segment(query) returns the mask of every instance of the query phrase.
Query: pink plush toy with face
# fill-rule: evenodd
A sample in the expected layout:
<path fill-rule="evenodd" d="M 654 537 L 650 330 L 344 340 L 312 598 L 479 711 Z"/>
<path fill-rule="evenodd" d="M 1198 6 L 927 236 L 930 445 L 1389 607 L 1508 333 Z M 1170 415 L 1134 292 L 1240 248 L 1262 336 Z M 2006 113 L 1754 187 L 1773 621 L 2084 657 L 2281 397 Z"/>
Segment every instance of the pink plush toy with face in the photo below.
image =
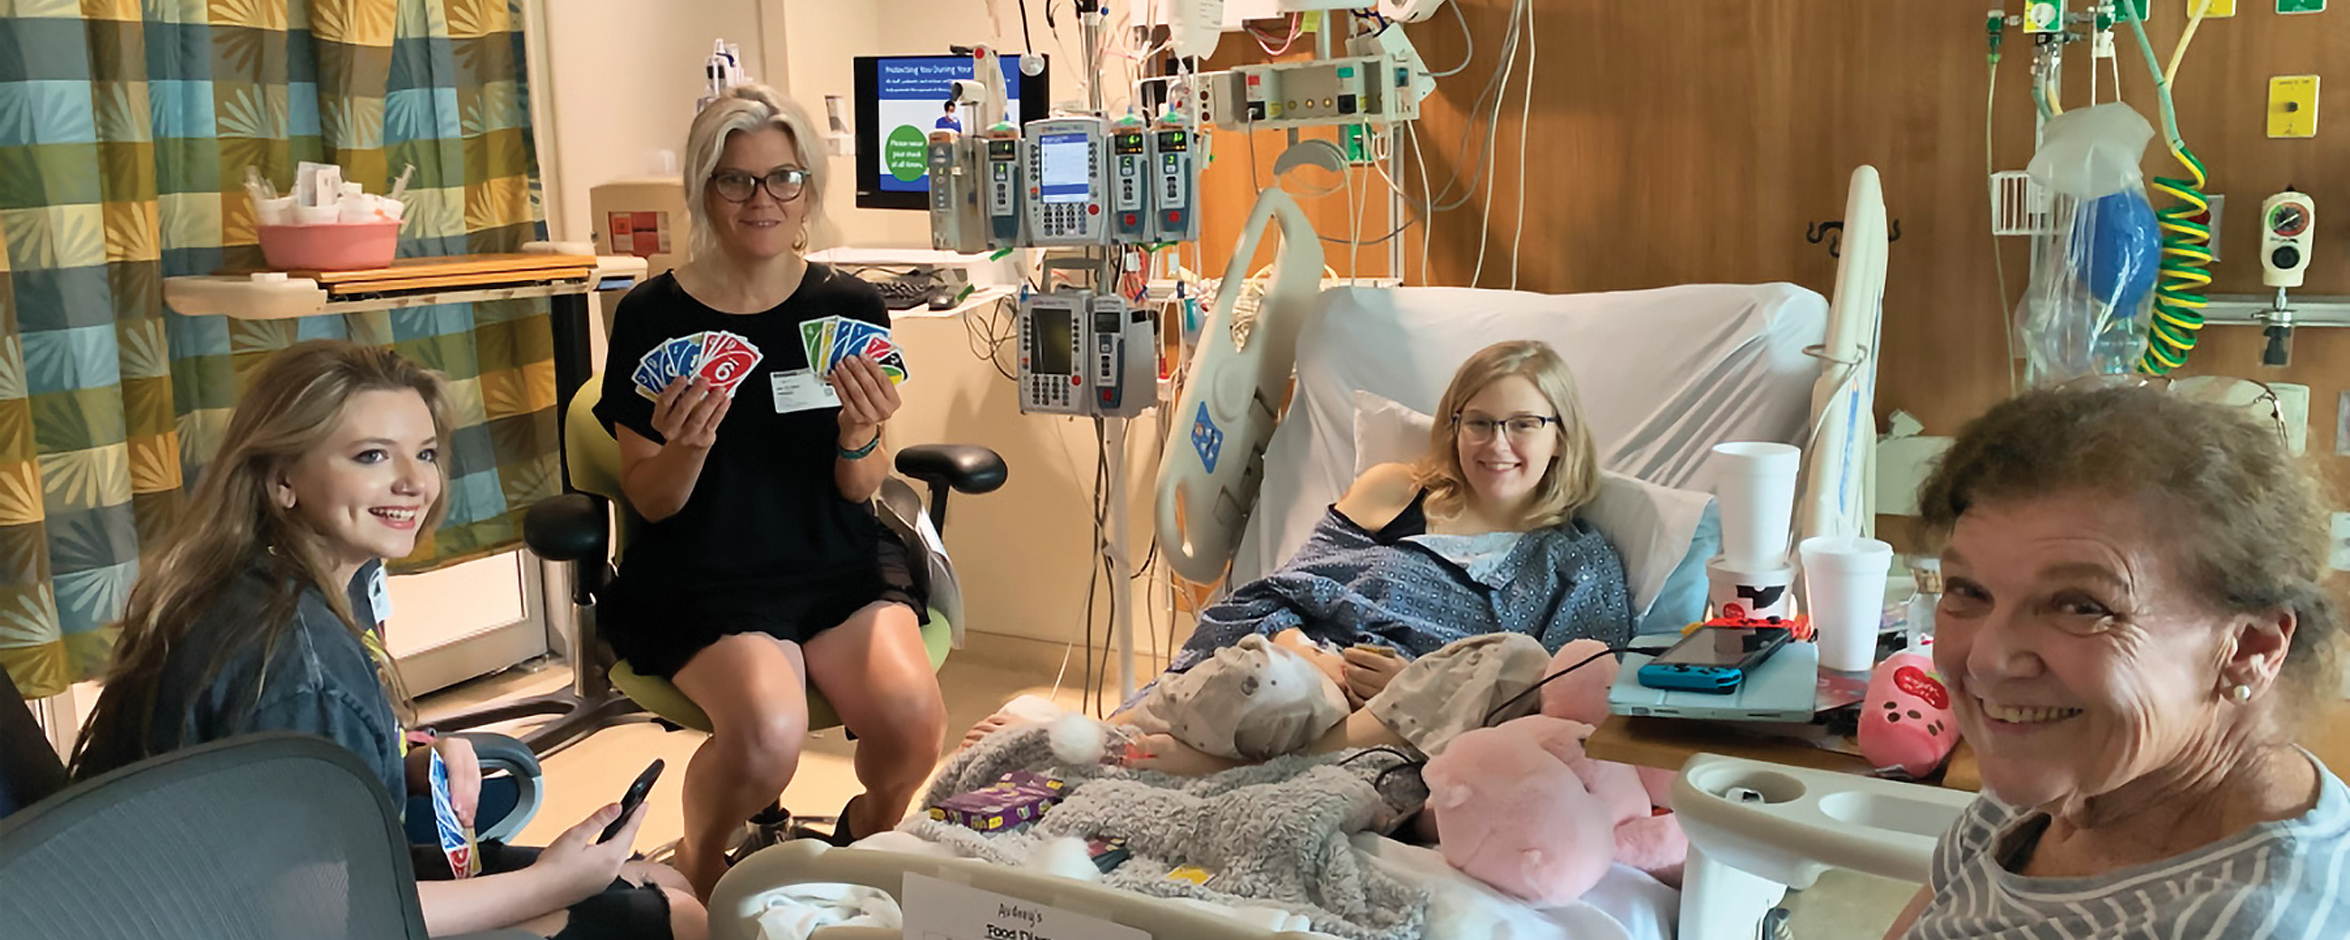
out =
<path fill-rule="evenodd" d="M 1571 903 L 1595 886 L 1613 863 L 1623 862 L 1677 886 L 1688 843 L 1674 818 L 1655 814 L 1674 775 L 1590 758 L 1582 745 L 1606 714 L 1606 691 L 1616 675 L 1616 660 L 1609 655 L 1543 686 L 1541 713 L 1457 736 L 1424 770 L 1442 855 L 1456 868 L 1504 892 L 1541 907 Z M 1606 649 L 1596 641 L 1580 640 L 1560 650 L 1546 675 L 1570 667 Z"/>

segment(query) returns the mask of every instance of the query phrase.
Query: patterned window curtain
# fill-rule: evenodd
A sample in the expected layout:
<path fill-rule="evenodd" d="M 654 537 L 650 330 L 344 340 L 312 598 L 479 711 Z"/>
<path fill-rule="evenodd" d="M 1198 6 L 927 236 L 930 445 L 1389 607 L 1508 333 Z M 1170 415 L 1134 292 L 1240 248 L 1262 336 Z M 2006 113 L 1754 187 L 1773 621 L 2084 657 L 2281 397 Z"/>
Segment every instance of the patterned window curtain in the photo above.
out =
<path fill-rule="evenodd" d="M 522 510 L 558 490 L 552 349 L 546 300 L 492 302 L 277 321 L 182 316 L 164 308 L 162 278 L 264 267 L 242 181 L 249 165 L 289 193 L 297 161 L 331 162 L 376 194 L 412 163 L 402 257 L 513 251 L 545 234 L 529 119 L 521 0 L 11 0 L 0 23 L 0 340 L 0 662 L 26 696 L 50 695 L 101 672 L 141 557 L 183 512 L 183 494 L 214 450 L 249 371 L 270 353 L 303 338 L 338 337 L 388 346 L 450 377 L 457 430 L 444 447 L 452 476 L 447 523 L 393 569 L 417 571 L 507 550 L 518 542 Z"/>

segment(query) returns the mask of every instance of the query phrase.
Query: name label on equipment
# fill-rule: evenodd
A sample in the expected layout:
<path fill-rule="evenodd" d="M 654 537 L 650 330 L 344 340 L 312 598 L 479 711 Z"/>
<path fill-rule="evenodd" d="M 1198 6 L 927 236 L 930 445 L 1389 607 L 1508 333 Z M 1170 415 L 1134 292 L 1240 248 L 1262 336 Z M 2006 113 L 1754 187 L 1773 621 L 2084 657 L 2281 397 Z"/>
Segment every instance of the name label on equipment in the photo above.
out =
<path fill-rule="evenodd" d="M 1149 933 L 1106 920 L 909 872 L 902 891 L 905 936 L 939 940 L 1150 940 Z"/>

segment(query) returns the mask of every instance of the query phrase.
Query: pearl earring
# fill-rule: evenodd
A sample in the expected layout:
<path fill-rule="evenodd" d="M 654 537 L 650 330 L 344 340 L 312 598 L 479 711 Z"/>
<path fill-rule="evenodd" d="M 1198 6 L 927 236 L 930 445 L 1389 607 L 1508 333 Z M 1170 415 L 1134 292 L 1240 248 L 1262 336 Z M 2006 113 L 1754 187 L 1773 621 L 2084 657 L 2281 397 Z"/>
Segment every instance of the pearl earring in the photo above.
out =
<path fill-rule="evenodd" d="M 2229 695 L 2236 703 L 2245 703 L 2251 699 L 2253 692 L 2252 688 L 2247 684 L 2239 683 L 2230 688 Z"/>

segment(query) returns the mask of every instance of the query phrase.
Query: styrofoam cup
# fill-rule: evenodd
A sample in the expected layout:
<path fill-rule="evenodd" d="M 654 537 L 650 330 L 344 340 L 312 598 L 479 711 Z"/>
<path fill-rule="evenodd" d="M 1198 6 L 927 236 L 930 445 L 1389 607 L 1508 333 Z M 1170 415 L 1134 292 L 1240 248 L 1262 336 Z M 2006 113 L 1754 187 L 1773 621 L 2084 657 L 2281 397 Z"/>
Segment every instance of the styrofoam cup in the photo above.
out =
<path fill-rule="evenodd" d="M 1795 571 L 1792 566 L 1781 565 L 1758 571 L 1742 571 L 1729 567 L 1725 559 L 1718 557 L 1708 562 L 1709 601 L 1716 617 L 1740 617 L 1757 619 L 1790 616 Z"/>
<path fill-rule="evenodd" d="M 1740 571 L 1764 571 L 1785 564 L 1801 450 L 1791 445 L 1767 442 L 1730 442 L 1714 446 L 1715 489 L 1721 519 L 1723 555 L 1729 568 Z"/>
<path fill-rule="evenodd" d="M 1862 672 L 1872 669 L 1884 604 L 1885 584 L 1894 557 L 1890 544 L 1875 539 L 1841 536 L 1807 538 L 1799 545 L 1805 589 L 1805 606 L 1820 646 L 1820 667 L 1843 672 Z"/>
<path fill-rule="evenodd" d="M 281 196 L 276 198 L 261 200 L 256 204 L 257 224 L 265 226 L 276 226 L 293 224 L 294 197 L 290 196 Z"/>

